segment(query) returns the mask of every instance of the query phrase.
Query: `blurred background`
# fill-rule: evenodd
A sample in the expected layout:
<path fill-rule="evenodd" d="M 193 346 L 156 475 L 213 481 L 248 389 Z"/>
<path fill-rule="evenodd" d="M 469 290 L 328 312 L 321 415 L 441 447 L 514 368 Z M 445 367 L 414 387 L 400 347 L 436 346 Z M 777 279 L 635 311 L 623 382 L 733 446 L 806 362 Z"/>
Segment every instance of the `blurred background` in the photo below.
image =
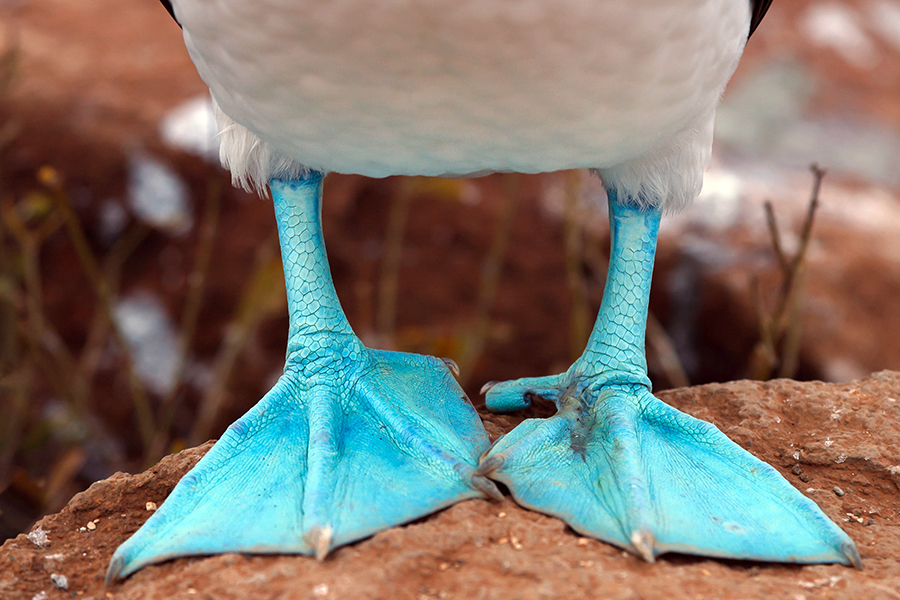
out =
<path fill-rule="evenodd" d="M 231 188 L 229 176 L 219 168 L 207 93 L 187 55 L 178 28 L 157 0 L 0 0 L 0 541 L 27 530 L 40 515 L 58 510 L 78 491 L 118 470 L 139 471 L 168 453 L 214 438 L 261 397 L 281 372 L 287 330 L 286 304 L 271 203 Z M 749 46 L 719 113 L 714 163 L 695 207 L 663 222 L 648 332 L 648 353 L 655 390 L 746 377 L 845 381 L 900 364 L 900 0 L 777 0 Z M 368 345 L 451 357 L 461 365 L 460 381 L 481 411 L 480 387 L 487 381 L 561 372 L 581 352 L 601 299 L 609 249 L 603 190 L 587 171 L 534 176 L 498 175 L 469 180 L 327 177 L 323 223 L 335 285 L 353 327 Z"/>

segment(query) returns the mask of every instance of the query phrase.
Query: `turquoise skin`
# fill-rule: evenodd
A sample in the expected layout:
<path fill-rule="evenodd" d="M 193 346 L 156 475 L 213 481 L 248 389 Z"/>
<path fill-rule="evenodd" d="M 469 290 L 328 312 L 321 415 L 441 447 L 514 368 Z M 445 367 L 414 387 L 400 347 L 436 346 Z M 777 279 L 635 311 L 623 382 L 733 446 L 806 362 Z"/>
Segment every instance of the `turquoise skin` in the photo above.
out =
<path fill-rule="evenodd" d="M 258 404 L 228 428 L 219 441 L 179 483 L 163 504 L 137 532 L 116 550 L 105 577 L 110 583 L 150 564 L 181 556 L 231 552 L 308 554 L 323 559 L 329 550 L 423 516 L 467 498 L 501 497 L 493 483 L 476 473 L 479 460 L 490 444 L 478 415 L 444 361 L 433 357 L 367 349 L 353 332 L 343 312 L 332 283 L 322 237 L 320 213 L 323 174 L 314 172 L 301 181 L 271 183 L 285 271 L 290 327 L 284 375 Z"/>
<path fill-rule="evenodd" d="M 661 553 L 672 551 L 718 557 L 804 563 L 834 562 L 863 566 L 852 540 L 771 467 L 740 448 L 712 425 L 675 410 L 651 395 L 644 350 L 644 334 L 660 214 L 657 209 L 639 209 L 609 193 L 612 247 L 607 283 L 596 325 L 583 355 L 563 374 L 494 384 L 487 393 L 487 408 L 500 412 L 526 408 L 534 395 L 554 400 L 559 410 L 551 419 L 528 419 L 491 447 L 481 422 L 444 361 L 431 357 L 367 349 L 353 333 L 339 304 L 329 272 L 320 223 L 322 174 L 312 172 L 305 180 L 271 183 L 285 269 L 290 325 L 285 374 L 254 408 L 232 425 L 201 461 L 182 479 L 162 506 L 113 556 L 105 580 L 112 582 L 150 564 L 181 556 L 230 552 L 307 554 L 323 559 L 329 550 L 469 498 L 502 496 L 489 478 L 504 483 L 520 505 L 561 518 L 579 532 L 614 544 L 652 561 Z"/>
<path fill-rule="evenodd" d="M 532 397 L 551 399 L 559 412 L 549 419 L 529 419 L 497 441 L 482 462 L 478 472 L 507 485 L 516 501 L 525 507 L 561 518 L 577 531 L 610 543 L 653 561 L 657 555 L 670 551 L 726 558 L 805 563 L 842 563 L 862 568 L 859 554 L 851 539 L 818 508 L 771 467 L 738 446 L 712 425 L 678 411 L 652 396 L 645 359 L 645 334 L 649 295 L 660 217 L 659 209 L 641 209 L 608 193 L 612 239 L 611 259 L 602 303 L 592 335 L 583 354 L 564 374 L 492 384 L 487 391 L 487 406 L 491 411 L 504 412 L 529 407 Z"/>

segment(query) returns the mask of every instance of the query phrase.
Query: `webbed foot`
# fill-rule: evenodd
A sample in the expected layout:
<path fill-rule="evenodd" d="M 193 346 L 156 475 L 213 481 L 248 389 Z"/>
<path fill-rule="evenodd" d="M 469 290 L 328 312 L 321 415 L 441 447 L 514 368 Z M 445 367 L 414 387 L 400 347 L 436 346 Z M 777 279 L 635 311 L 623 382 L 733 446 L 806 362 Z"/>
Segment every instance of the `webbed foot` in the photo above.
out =
<path fill-rule="evenodd" d="M 658 400 L 642 385 L 591 387 L 580 375 L 561 376 L 553 395 L 544 387 L 534 387 L 535 381 L 499 383 L 488 392 L 487 403 L 492 410 L 524 406 L 529 396 L 551 396 L 560 411 L 549 419 L 528 419 L 496 443 L 482 462 L 479 472 L 507 485 L 518 503 L 528 508 L 559 517 L 577 531 L 621 547 L 652 562 L 659 553 L 676 552 L 717 557 L 805 563 L 838 562 L 859 567 L 863 566 L 852 540 L 811 501 L 794 488 L 776 470 L 736 445 L 712 424 L 691 417 Z"/>
<path fill-rule="evenodd" d="M 232 552 L 308 554 L 323 559 L 331 549 L 428 514 L 466 498 L 500 495 L 493 483 L 476 472 L 479 457 L 488 450 L 489 440 L 476 412 L 444 361 L 432 357 L 367 349 L 353 333 L 341 309 L 328 270 L 320 224 L 321 174 L 314 173 L 302 181 L 271 183 L 280 235 L 290 315 L 290 331 L 284 375 L 260 402 L 227 430 L 220 440 L 184 478 L 142 528 L 116 550 L 106 576 L 109 583 L 144 566 L 179 556 Z"/>
<path fill-rule="evenodd" d="M 609 192 L 612 247 L 606 287 L 596 325 L 584 353 L 565 374 L 491 385 L 487 392 L 487 407 L 497 412 L 525 408 L 536 395 L 555 401 L 559 412 L 549 419 L 529 419 L 495 443 L 477 472 L 506 484 L 520 505 L 561 518 L 578 531 L 626 549 L 651 561 L 662 552 L 674 551 L 718 557 L 806 563 L 837 562 L 862 567 L 861 559 L 851 539 L 809 500 L 770 467 L 735 444 L 712 425 L 675 410 L 651 395 L 643 349 L 651 278 L 661 211 L 619 201 L 613 189 Z"/>
<path fill-rule="evenodd" d="M 308 554 L 322 559 L 331 549 L 428 514 L 466 498 L 483 497 L 494 485 L 475 474 L 478 458 L 490 445 L 475 411 L 443 362 L 431 357 L 365 349 L 353 339 L 349 371 L 326 370 L 311 379 L 289 369 L 270 392 L 253 409 L 229 427 L 220 440 L 184 478 L 142 528 L 115 552 L 106 578 L 111 582 L 149 564 L 180 556 L 231 552 Z"/>

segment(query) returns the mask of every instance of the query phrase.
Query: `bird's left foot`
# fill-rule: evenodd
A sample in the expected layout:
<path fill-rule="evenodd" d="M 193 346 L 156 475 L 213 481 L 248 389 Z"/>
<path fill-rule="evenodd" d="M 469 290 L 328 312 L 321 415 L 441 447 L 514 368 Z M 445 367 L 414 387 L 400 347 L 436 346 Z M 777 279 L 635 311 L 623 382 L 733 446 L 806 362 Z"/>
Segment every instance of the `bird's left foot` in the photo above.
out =
<path fill-rule="evenodd" d="M 478 472 L 506 484 L 519 504 L 561 518 L 578 531 L 616 545 L 652 561 L 659 554 L 671 551 L 719 557 L 805 563 L 838 562 L 861 567 L 860 557 L 850 538 L 807 498 L 770 467 L 735 444 L 712 425 L 675 410 L 651 395 L 644 351 L 644 336 L 660 211 L 622 202 L 609 190 L 612 245 L 605 291 L 597 322 L 584 353 L 566 373 L 549 377 L 526 379 L 494 385 L 487 393 L 487 408 L 498 412 L 527 407 L 533 396 L 554 400 L 559 412 L 547 420 L 527 420 L 497 442 L 481 462 Z"/>
<path fill-rule="evenodd" d="M 677 552 L 727 558 L 804 563 L 841 563 L 862 568 L 861 558 L 851 539 L 812 502 L 793 487 L 774 469 L 734 443 L 713 425 L 680 412 L 654 397 L 644 385 L 600 383 L 574 369 L 562 375 L 498 383 L 487 392 L 487 407 L 498 412 L 527 407 L 534 396 L 554 400 L 559 412 L 549 419 L 528 419 L 494 445 L 477 471 L 508 486 L 517 502 L 528 508 L 559 517 L 577 531 L 619 546 L 652 562 L 659 553 Z"/>

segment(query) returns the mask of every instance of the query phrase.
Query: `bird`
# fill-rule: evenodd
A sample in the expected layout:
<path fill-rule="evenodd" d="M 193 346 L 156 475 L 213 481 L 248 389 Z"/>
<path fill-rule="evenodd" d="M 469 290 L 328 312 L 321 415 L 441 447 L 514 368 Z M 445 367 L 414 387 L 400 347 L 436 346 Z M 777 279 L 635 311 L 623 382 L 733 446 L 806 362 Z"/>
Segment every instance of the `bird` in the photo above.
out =
<path fill-rule="evenodd" d="M 676 410 L 652 395 L 644 348 L 649 295 L 660 219 L 688 207 L 700 191 L 704 168 L 710 160 L 715 110 L 749 40 L 772 0 L 198 0 L 161 0 L 182 29 L 186 49 L 211 93 L 221 145 L 221 159 L 236 185 L 272 197 L 284 267 L 290 330 L 283 374 L 260 402 L 231 426 L 139 530 L 115 551 L 107 571 L 107 583 L 172 557 L 230 552 L 303 554 L 323 560 L 332 550 L 470 498 L 502 499 L 501 482 L 520 506 L 560 518 L 579 533 L 599 539 L 652 562 L 664 552 L 777 562 L 836 563 L 863 568 L 859 552 L 849 536 L 772 467 L 738 446 L 712 425 Z M 585 351 L 564 373 L 489 384 L 482 390 L 489 411 L 523 410 L 536 396 L 555 402 L 558 412 L 549 418 L 527 419 L 492 445 L 449 360 L 365 347 L 347 321 L 331 280 L 320 222 L 324 175 L 333 172 L 372 176 L 472 176 L 495 172 L 537 173 L 586 167 L 598 175 L 607 193 L 611 235 L 610 262 L 602 303 Z"/>

